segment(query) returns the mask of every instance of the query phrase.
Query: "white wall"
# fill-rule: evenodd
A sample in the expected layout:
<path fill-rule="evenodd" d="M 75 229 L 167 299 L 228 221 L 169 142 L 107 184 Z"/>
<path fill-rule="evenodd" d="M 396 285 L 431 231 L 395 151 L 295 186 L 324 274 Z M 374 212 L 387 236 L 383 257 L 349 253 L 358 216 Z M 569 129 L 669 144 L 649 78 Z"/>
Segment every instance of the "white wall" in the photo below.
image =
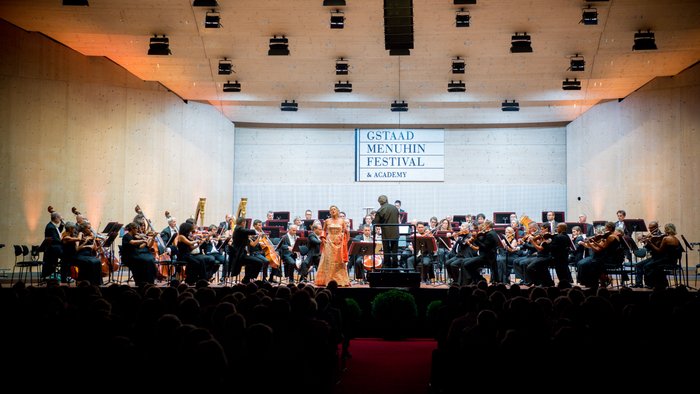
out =
<path fill-rule="evenodd" d="M 700 144 L 700 66 L 696 66 L 674 77 L 658 78 L 620 102 L 614 101 L 597 105 L 567 126 L 567 187 L 569 192 L 568 211 L 587 212 L 590 219 L 613 220 L 618 209 L 626 210 L 628 218 L 642 218 L 647 221 L 657 220 L 662 224 L 670 222 L 675 224 L 679 233 L 684 234 L 690 243 L 700 241 L 700 211 L 697 204 L 700 187 L 700 163 L 698 159 Z"/>
<path fill-rule="evenodd" d="M 305 210 L 328 209 L 330 204 L 338 205 L 357 224 L 365 213 L 364 207 L 378 207 L 377 198 L 380 194 L 386 194 L 390 200 L 400 199 L 410 218 L 426 220 L 434 215 L 441 218 L 449 215 L 484 212 L 489 219 L 493 211 L 513 211 L 539 219 L 543 210 L 566 210 L 566 140 L 564 127 L 503 128 L 483 129 L 445 129 L 445 182 L 373 182 L 354 182 L 354 129 L 306 128 L 259 128 L 238 126 L 236 130 L 235 144 L 234 199 L 248 197 L 247 212 L 249 217 L 264 219 L 266 211 L 290 211 L 292 216 L 302 216 Z"/>

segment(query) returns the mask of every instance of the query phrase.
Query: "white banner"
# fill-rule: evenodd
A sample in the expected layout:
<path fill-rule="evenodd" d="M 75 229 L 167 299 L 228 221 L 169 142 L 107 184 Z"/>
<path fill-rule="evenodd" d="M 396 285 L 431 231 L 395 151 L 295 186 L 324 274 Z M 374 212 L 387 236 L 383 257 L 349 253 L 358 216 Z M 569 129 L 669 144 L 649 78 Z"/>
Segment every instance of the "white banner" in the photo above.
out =
<path fill-rule="evenodd" d="M 444 181 L 444 129 L 356 129 L 355 133 L 356 181 Z"/>

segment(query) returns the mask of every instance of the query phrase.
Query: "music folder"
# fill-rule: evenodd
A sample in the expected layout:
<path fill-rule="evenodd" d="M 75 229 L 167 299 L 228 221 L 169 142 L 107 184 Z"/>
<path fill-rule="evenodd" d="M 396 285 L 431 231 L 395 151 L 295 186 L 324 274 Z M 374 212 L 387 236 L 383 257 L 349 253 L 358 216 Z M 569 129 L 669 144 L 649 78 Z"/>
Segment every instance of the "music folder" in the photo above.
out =
<path fill-rule="evenodd" d="M 647 228 L 644 219 L 624 219 L 623 221 L 626 229 L 631 232 L 640 232 L 647 231 Z"/>
<path fill-rule="evenodd" d="M 374 242 L 369 242 L 353 241 L 348 252 L 349 255 L 370 255 L 374 254 Z"/>
<path fill-rule="evenodd" d="M 292 251 L 294 253 L 298 253 L 302 255 L 306 255 L 308 252 L 308 238 L 304 237 L 297 237 L 297 238 L 293 246 Z"/>

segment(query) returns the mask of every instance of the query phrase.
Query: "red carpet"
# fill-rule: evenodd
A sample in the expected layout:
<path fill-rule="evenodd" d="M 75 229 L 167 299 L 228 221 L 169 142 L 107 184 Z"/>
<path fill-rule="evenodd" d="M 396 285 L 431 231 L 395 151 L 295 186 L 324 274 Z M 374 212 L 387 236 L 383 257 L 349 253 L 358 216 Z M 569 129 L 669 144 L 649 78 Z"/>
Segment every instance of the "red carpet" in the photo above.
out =
<path fill-rule="evenodd" d="M 334 394 L 344 394 L 403 393 L 407 394 L 416 393 L 424 394 L 428 392 L 432 351 L 436 348 L 436 342 L 431 339 L 410 339 L 399 341 L 389 341 L 372 338 L 352 339 L 349 350 L 353 357 L 347 361 L 346 370 L 341 377 L 341 381 L 336 387 Z"/>

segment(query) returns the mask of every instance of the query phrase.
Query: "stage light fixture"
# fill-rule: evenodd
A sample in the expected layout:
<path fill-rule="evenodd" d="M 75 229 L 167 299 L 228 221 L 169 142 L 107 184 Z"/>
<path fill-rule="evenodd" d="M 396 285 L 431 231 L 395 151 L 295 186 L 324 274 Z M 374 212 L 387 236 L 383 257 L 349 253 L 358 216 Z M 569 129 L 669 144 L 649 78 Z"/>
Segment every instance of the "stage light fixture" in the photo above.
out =
<path fill-rule="evenodd" d="M 472 4 L 476 4 L 477 1 L 475 0 L 454 0 L 454 4 L 457 5 Z"/>
<path fill-rule="evenodd" d="M 408 104 L 404 101 L 394 101 L 391 105 L 390 110 L 393 112 L 407 112 L 408 110 Z"/>
<path fill-rule="evenodd" d="M 323 6 L 344 6 L 346 5 L 346 1 L 344 0 L 324 0 L 323 2 Z"/>
<path fill-rule="evenodd" d="M 232 63 L 229 59 L 225 58 L 221 60 L 219 60 L 218 70 L 218 74 L 221 75 L 229 75 L 233 72 L 233 67 Z"/>
<path fill-rule="evenodd" d="M 562 89 L 565 90 L 581 90 L 581 83 L 578 79 L 574 78 L 573 80 L 569 80 L 569 78 L 566 78 L 562 83 Z"/>
<path fill-rule="evenodd" d="M 229 82 L 228 80 L 223 86 L 223 92 L 240 92 L 241 90 L 241 85 L 237 80 L 233 83 Z"/>
<path fill-rule="evenodd" d="M 212 10 L 206 13 L 204 27 L 207 28 L 219 28 L 223 25 L 220 24 L 220 15 L 218 11 L 212 9 Z"/>
<path fill-rule="evenodd" d="M 583 9 L 582 14 L 582 18 L 580 22 L 578 23 L 582 23 L 585 25 L 597 25 L 598 23 L 598 14 L 597 9 L 589 7 Z"/>
<path fill-rule="evenodd" d="M 209 8 L 214 7 L 218 7 L 218 2 L 215 0 L 194 0 L 192 6 L 195 7 L 207 7 Z"/>
<path fill-rule="evenodd" d="M 634 34 L 634 44 L 632 49 L 635 51 L 640 50 L 656 50 L 657 48 L 655 41 L 655 37 L 654 33 L 650 30 L 644 31 L 639 30 L 638 32 Z"/>
<path fill-rule="evenodd" d="M 449 81 L 447 91 L 450 92 L 465 92 L 466 90 L 466 86 L 464 82 L 460 80 L 458 81 Z"/>
<path fill-rule="evenodd" d="M 340 58 L 336 60 L 335 71 L 336 75 L 348 75 L 349 71 L 349 65 L 346 59 L 342 58 Z"/>
<path fill-rule="evenodd" d="M 151 37 L 149 46 L 148 55 L 170 55 L 172 54 L 169 48 L 169 39 L 163 34 L 160 38 L 158 35 L 154 35 L 154 37 Z"/>
<path fill-rule="evenodd" d="M 463 74 L 465 73 L 466 63 L 465 65 L 465 60 L 460 58 L 461 57 L 456 57 L 452 62 L 452 73 L 455 74 Z"/>
<path fill-rule="evenodd" d="M 351 93 L 352 91 L 352 84 L 347 81 L 343 83 L 344 82 L 340 81 L 336 83 L 335 82 L 334 90 L 335 92 L 340 93 Z"/>
<path fill-rule="evenodd" d="M 345 18 L 343 12 L 339 10 L 336 10 L 331 12 L 330 23 L 330 28 L 333 29 L 342 29 L 344 28 L 344 24 Z"/>
<path fill-rule="evenodd" d="M 507 112 L 514 112 L 519 111 L 519 103 L 514 100 L 510 101 L 506 100 L 502 103 L 502 111 Z"/>
<path fill-rule="evenodd" d="M 574 55 L 576 56 L 571 57 L 570 62 L 570 66 L 569 70 L 571 71 L 580 72 L 585 70 L 585 61 L 583 57 L 578 54 Z"/>
<path fill-rule="evenodd" d="M 280 107 L 281 111 L 291 111 L 293 112 L 298 111 L 298 103 L 294 100 L 293 99 L 290 103 L 288 100 L 284 100 L 284 102 L 282 102 Z"/>
<path fill-rule="evenodd" d="M 531 37 L 526 33 L 516 33 L 512 36 L 511 47 L 510 49 L 511 53 L 528 53 L 533 52 L 531 45 Z"/>
<path fill-rule="evenodd" d="M 270 39 L 268 55 L 271 56 L 287 56 L 291 53 L 288 48 L 288 40 L 285 36 L 277 37 L 276 35 L 271 38 Z"/>
<path fill-rule="evenodd" d="M 87 0 L 63 0 L 62 5 L 65 6 L 89 6 L 89 4 Z"/>
<path fill-rule="evenodd" d="M 470 25 L 470 15 L 468 11 L 466 11 L 462 8 L 456 12 L 455 23 L 456 21 L 456 27 L 469 27 Z"/>

